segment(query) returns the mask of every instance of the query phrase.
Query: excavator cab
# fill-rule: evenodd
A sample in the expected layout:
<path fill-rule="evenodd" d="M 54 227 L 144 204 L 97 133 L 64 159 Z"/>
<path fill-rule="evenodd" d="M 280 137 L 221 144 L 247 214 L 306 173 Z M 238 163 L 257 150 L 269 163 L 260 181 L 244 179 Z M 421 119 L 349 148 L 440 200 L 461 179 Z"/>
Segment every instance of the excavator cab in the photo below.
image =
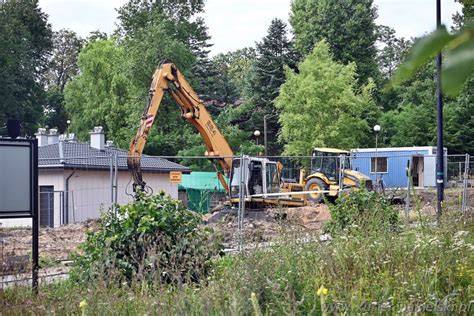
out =
<path fill-rule="evenodd" d="M 284 184 L 281 177 L 281 168 L 277 162 L 265 158 L 244 156 L 241 158 L 233 158 L 232 169 L 230 180 L 230 192 L 232 204 L 237 204 L 239 199 L 240 189 L 242 187 L 245 194 L 245 200 L 255 206 L 283 205 L 294 206 L 300 206 L 304 205 L 304 196 L 292 195 L 284 196 L 277 193 L 286 192 L 294 192 L 303 191 L 303 185 L 296 183 Z"/>
<path fill-rule="evenodd" d="M 242 184 L 245 191 L 245 196 L 261 195 L 278 192 L 280 183 L 279 181 L 280 177 L 277 168 L 277 163 L 264 158 L 260 158 L 245 156 L 242 158 L 234 158 L 232 163 L 231 184 L 231 198 L 238 198 L 240 185 Z"/>

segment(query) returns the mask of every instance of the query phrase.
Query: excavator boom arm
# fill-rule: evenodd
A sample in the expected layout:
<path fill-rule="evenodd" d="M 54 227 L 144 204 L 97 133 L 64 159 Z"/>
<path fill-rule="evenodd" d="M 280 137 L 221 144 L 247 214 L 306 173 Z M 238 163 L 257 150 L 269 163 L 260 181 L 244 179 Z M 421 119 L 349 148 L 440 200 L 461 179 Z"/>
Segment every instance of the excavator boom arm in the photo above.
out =
<path fill-rule="evenodd" d="M 152 127 L 165 91 L 168 91 L 172 97 L 181 108 L 182 117 L 191 123 L 199 132 L 206 146 L 207 150 L 205 155 L 212 159 L 216 159 L 219 163 L 225 173 L 230 173 L 232 166 L 232 160 L 233 152 L 229 145 L 219 130 L 202 102 L 187 81 L 174 64 L 170 63 L 164 63 L 159 66 L 154 73 L 150 91 L 150 97 L 149 102 L 143 113 L 138 130 L 129 147 L 127 164 L 134 181 L 134 191 L 140 190 L 144 191 L 145 187 L 145 183 L 142 178 L 140 163 L 141 158 L 147 139 Z M 230 190 L 222 174 L 218 174 L 219 179 L 226 191 Z"/>

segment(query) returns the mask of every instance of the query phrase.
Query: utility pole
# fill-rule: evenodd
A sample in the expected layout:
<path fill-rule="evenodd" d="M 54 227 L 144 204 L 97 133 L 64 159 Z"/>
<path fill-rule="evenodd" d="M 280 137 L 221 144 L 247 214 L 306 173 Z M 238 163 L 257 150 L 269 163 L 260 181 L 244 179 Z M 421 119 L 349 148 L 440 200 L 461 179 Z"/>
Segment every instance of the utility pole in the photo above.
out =
<path fill-rule="evenodd" d="M 441 51 L 437 56 L 436 60 L 437 72 L 437 150 L 436 165 L 437 199 L 437 221 L 439 226 L 442 210 L 442 203 L 444 199 L 444 156 L 443 133 L 443 98 L 441 88 L 441 78 L 442 60 L 442 56 Z M 441 0 L 436 0 L 436 23 L 438 29 L 441 25 Z"/>
<path fill-rule="evenodd" d="M 437 100 L 436 105 L 438 114 L 437 131 L 437 139 L 436 146 L 437 144 L 436 157 L 436 191 L 438 199 L 437 208 L 437 220 L 439 225 L 441 217 L 442 211 L 442 205 L 444 198 L 444 156 L 443 133 L 443 94 L 441 90 L 441 77 L 442 57 L 441 52 L 436 57 L 436 90 Z M 436 28 L 439 28 L 441 25 L 441 0 L 436 0 Z"/>
<path fill-rule="evenodd" d="M 267 118 L 268 114 L 265 114 L 264 117 L 264 155 L 267 156 L 268 156 L 267 147 Z"/>

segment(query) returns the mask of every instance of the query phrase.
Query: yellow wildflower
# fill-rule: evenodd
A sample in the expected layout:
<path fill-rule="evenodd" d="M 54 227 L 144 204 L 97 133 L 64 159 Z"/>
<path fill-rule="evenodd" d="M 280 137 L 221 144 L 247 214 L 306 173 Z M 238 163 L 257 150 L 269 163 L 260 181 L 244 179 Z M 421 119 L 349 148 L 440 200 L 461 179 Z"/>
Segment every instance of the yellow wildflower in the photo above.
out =
<path fill-rule="evenodd" d="M 82 300 L 79 304 L 79 307 L 82 309 L 86 308 L 88 305 L 88 304 L 86 300 Z"/>
<path fill-rule="evenodd" d="M 323 286 L 322 286 L 317 290 L 316 294 L 319 296 L 324 295 L 322 296 L 326 296 L 328 293 L 328 289 Z"/>

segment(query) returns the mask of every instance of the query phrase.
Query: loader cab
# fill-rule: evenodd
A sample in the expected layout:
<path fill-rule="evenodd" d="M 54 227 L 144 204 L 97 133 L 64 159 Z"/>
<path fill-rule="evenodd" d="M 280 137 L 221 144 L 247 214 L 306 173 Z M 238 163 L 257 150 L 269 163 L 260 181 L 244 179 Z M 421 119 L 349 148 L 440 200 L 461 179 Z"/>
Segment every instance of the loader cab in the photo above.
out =
<path fill-rule="evenodd" d="M 312 153 L 311 166 L 311 174 L 317 173 L 321 173 L 327 177 L 329 181 L 334 182 L 339 181 L 339 176 L 340 164 L 341 162 L 339 157 L 342 155 L 349 157 L 350 152 L 338 149 L 328 148 L 315 148 Z M 344 165 L 344 169 L 350 169 L 350 160 L 345 158 Z"/>
<path fill-rule="evenodd" d="M 242 181 L 247 196 L 258 195 L 270 193 L 275 193 L 279 192 L 280 182 L 280 176 L 278 172 L 277 163 L 264 158 L 260 158 L 245 156 L 242 158 L 237 158 L 233 159 L 232 169 L 230 182 L 231 186 L 230 190 L 231 198 L 239 198 L 239 189 L 240 181 Z"/>

